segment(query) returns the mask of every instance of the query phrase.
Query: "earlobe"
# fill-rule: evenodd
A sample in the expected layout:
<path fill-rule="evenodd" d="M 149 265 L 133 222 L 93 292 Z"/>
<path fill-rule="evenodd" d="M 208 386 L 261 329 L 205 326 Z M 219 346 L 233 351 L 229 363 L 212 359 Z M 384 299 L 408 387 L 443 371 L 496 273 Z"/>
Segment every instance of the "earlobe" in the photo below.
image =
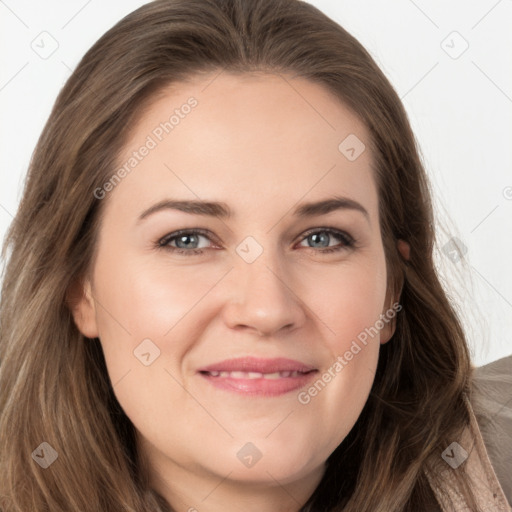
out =
<path fill-rule="evenodd" d="M 391 296 L 392 292 L 388 289 L 385 300 L 384 308 L 381 313 L 379 318 L 376 323 L 376 325 L 379 329 L 379 333 L 380 343 L 383 344 L 387 343 L 392 337 L 395 331 L 396 324 L 395 323 L 395 306 L 397 302 L 395 296 L 395 301 L 391 301 L 392 297 Z"/>
<path fill-rule="evenodd" d="M 389 321 L 388 321 L 384 327 L 380 332 L 380 343 L 383 344 L 387 343 L 392 337 L 395 331 L 395 323 L 393 320 Z"/>
<path fill-rule="evenodd" d="M 410 244 L 405 241 L 401 239 L 400 238 L 397 242 L 397 248 L 401 255 L 405 260 L 409 260 L 410 258 Z"/>
<path fill-rule="evenodd" d="M 66 301 L 74 319 L 75 324 L 81 333 L 88 338 L 95 338 L 99 336 L 97 327 L 95 303 L 92 294 L 91 285 L 89 280 L 82 281 L 80 279 L 73 282 L 70 286 L 66 295 Z"/>

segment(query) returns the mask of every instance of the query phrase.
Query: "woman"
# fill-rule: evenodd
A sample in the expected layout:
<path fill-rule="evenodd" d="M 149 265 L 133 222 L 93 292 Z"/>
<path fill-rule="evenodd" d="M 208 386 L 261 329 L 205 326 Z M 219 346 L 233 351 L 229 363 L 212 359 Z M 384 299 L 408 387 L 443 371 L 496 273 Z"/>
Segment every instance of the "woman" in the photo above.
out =
<path fill-rule="evenodd" d="M 1 309 L 0 368 L 0 507 L 3 512 L 35 510 L 80 511 L 232 510 L 309 511 L 510 510 L 487 455 L 471 405 L 472 368 L 460 323 L 440 284 L 432 260 L 434 234 L 429 188 L 405 112 L 391 85 L 359 42 L 314 7 L 294 0 L 156 0 L 124 18 L 89 50 L 62 90 L 34 154 L 21 204 L 3 249 L 11 250 L 4 278 Z"/>

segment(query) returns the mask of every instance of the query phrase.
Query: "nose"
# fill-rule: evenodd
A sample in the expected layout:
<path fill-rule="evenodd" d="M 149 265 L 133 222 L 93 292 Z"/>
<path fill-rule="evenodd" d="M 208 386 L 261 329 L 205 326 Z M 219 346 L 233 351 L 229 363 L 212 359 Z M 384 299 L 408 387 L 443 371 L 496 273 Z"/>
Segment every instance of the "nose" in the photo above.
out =
<path fill-rule="evenodd" d="M 274 336 L 281 331 L 289 331 L 297 329 L 304 324 L 306 317 L 305 304 L 299 294 L 297 280 L 292 277 L 292 273 L 286 271 L 284 263 L 275 252 L 266 249 L 259 258 L 251 264 L 241 260 L 236 262 L 235 267 L 231 273 L 231 299 L 225 306 L 223 313 L 225 323 L 231 328 L 237 330 L 253 331 L 261 336 Z"/>

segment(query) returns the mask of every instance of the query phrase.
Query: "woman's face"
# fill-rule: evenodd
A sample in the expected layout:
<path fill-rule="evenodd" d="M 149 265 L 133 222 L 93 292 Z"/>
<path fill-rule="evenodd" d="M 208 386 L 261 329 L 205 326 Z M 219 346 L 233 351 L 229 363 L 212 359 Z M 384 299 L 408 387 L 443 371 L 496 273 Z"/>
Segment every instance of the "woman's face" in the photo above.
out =
<path fill-rule="evenodd" d="M 73 314 L 83 334 L 100 339 L 116 397 L 137 431 L 141 450 L 149 460 L 154 479 L 162 489 L 173 484 L 185 486 L 192 478 L 201 478 L 203 497 L 216 488 L 209 501 L 233 483 L 285 487 L 310 494 L 322 475 L 326 459 L 348 434 L 361 412 L 373 383 L 380 345 L 391 337 L 390 323 L 380 321 L 387 312 L 385 259 L 379 226 L 377 190 L 371 167 L 368 130 L 348 109 L 320 86 L 303 79 L 264 74 L 235 76 L 224 72 L 172 86 L 145 111 L 120 157 L 116 176 L 95 193 L 106 202 L 91 279 L 85 282 L 86 295 Z"/>

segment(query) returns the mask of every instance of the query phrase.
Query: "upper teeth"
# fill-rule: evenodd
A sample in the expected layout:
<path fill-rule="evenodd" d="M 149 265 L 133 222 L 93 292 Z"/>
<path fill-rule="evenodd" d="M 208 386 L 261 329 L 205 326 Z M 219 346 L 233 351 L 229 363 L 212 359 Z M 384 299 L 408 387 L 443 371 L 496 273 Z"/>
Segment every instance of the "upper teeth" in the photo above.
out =
<path fill-rule="evenodd" d="M 296 371 L 285 371 L 270 373 L 251 372 L 237 371 L 228 372 L 226 371 L 212 371 L 207 373 L 215 377 L 219 377 L 239 379 L 258 379 L 256 378 L 274 379 L 290 377 L 296 377 L 300 375 L 304 374 L 304 372 Z"/>

